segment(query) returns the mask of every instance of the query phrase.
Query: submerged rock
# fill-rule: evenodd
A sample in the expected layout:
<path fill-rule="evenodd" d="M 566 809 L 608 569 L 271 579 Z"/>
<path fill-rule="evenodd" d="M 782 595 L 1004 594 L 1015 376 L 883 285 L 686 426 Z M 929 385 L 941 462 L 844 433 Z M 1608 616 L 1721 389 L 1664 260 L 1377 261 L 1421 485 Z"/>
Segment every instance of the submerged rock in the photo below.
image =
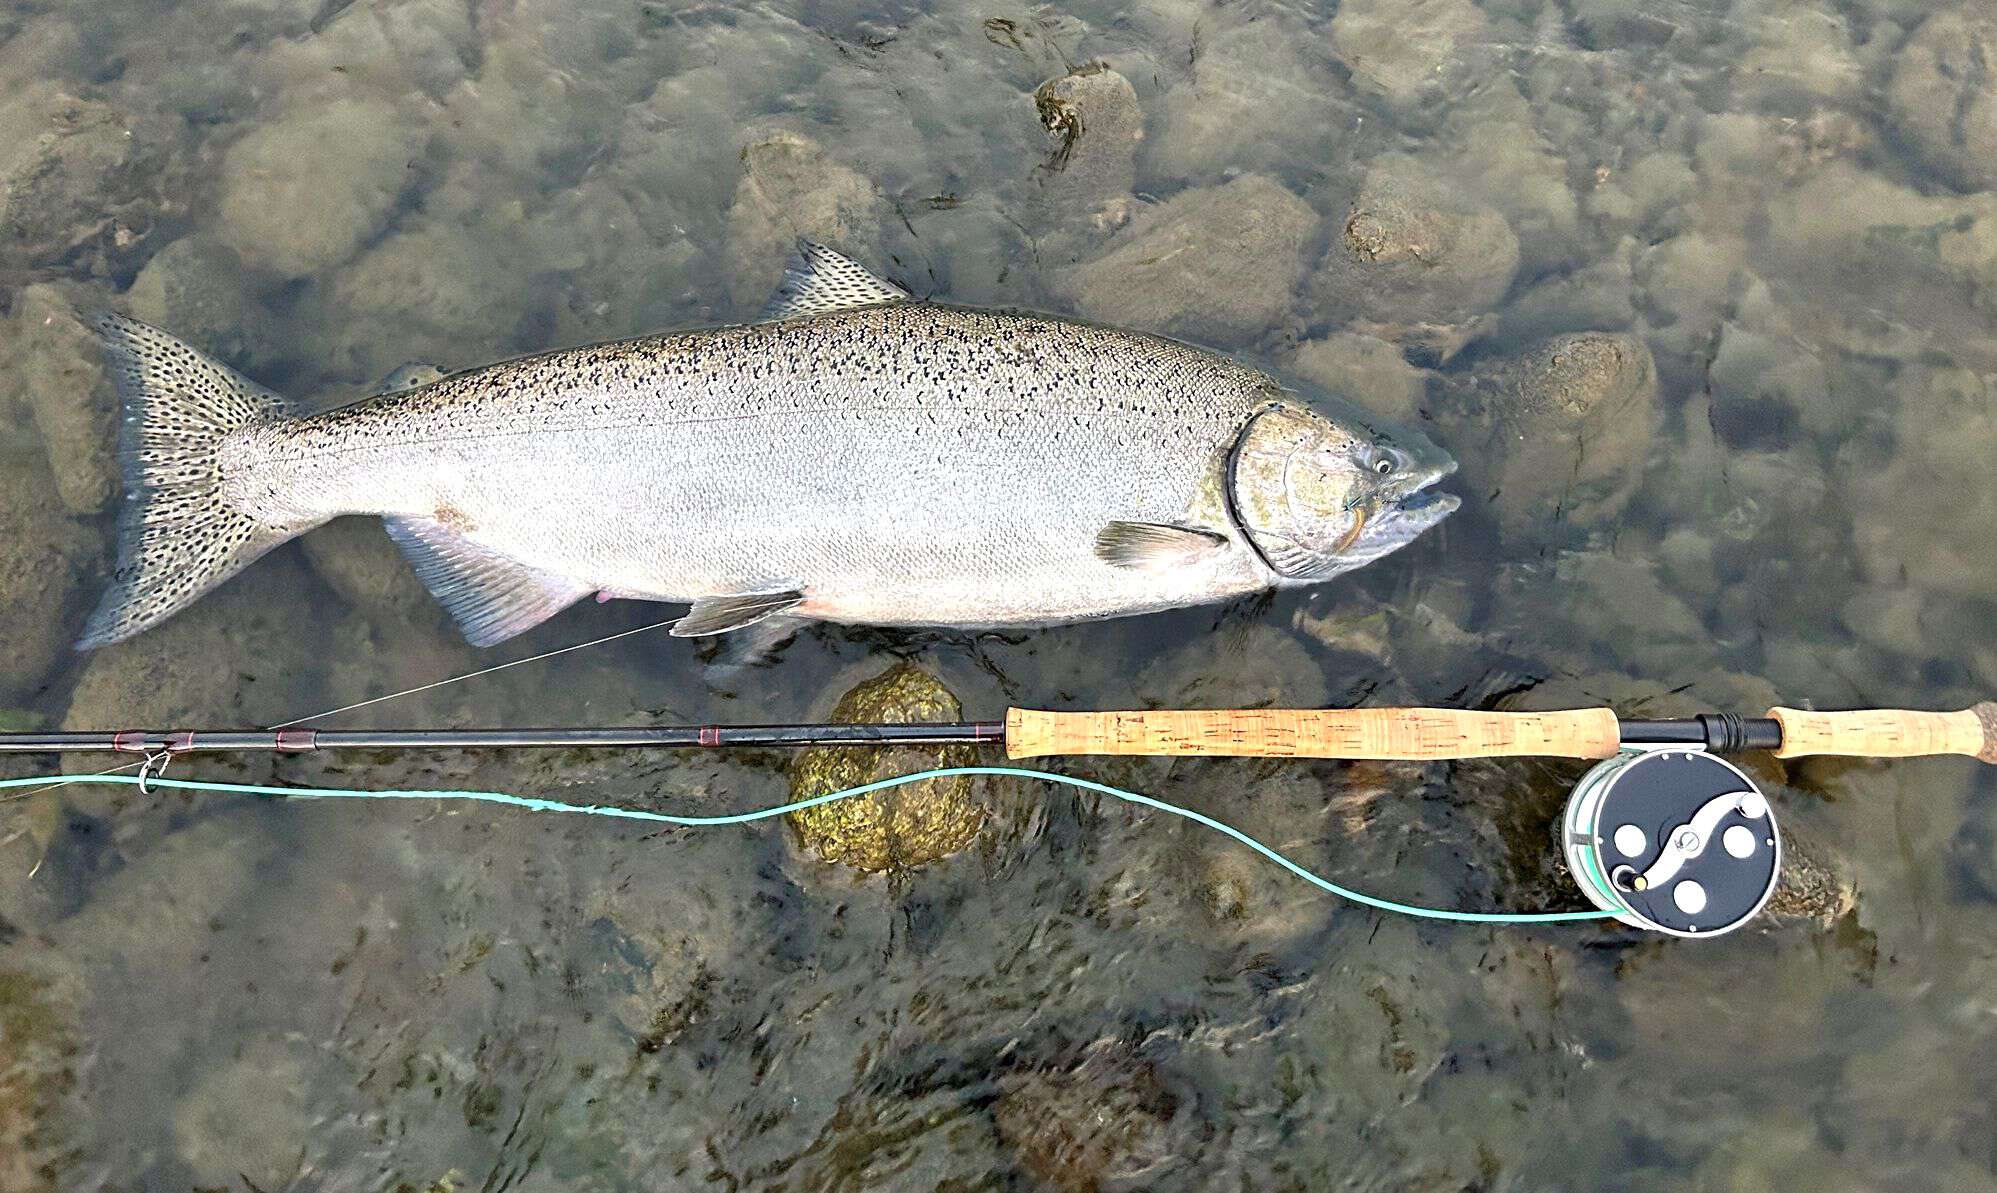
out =
<path fill-rule="evenodd" d="M 1781 868 L 1776 888 L 1761 914 L 1775 923 L 1799 923 L 1820 930 L 1827 930 L 1857 909 L 1858 893 L 1855 881 L 1844 859 L 1785 821 L 1780 824 L 1782 843 Z"/>
<path fill-rule="evenodd" d="M 1095 62 L 1042 83 L 1033 93 L 1034 106 L 1052 145 L 1048 158 L 1034 171 L 1041 222 L 1057 230 L 1067 228 L 1081 233 L 1110 231 L 1127 222 L 1133 209 L 1137 148 L 1144 135 L 1144 118 L 1130 81 L 1104 63 Z"/>
<path fill-rule="evenodd" d="M 162 137 L 136 125 L 126 114 L 104 103 L 78 98 L 47 86 L 31 89 L 0 108 L 0 266 L 16 269 L 62 264 L 78 257 L 94 258 L 97 268 L 132 257 L 169 211 L 186 199 L 171 193 L 176 176 L 167 166 Z"/>
<path fill-rule="evenodd" d="M 324 292 L 328 300 L 322 317 L 332 325 L 330 350 L 324 364 L 349 376 L 372 380 L 414 357 L 478 361 L 503 357 L 520 349 L 514 338 L 532 294 L 504 259 L 490 251 L 475 228 L 425 219 L 411 219 L 343 265 Z"/>
<path fill-rule="evenodd" d="M 77 1052 L 76 993 L 68 982 L 57 982 L 37 973 L 0 963 L 0 1189 L 30 1193 L 67 1187 L 62 1177 L 77 1153 L 63 1105 L 74 1089 Z"/>
<path fill-rule="evenodd" d="M 1269 9 L 1238 26 L 1209 35 L 1204 28 L 1186 34 L 1196 48 L 1188 77 L 1167 91 L 1158 103 L 1163 131 L 1144 146 L 1147 172 L 1160 178 L 1221 182 L 1237 171 L 1280 173 L 1302 162 L 1321 162 L 1332 156 L 1337 137 L 1351 122 L 1344 87 L 1324 53 L 1322 37 Z"/>
<path fill-rule="evenodd" d="M 880 266 L 881 224 L 889 208 L 870 179 L 832 158 L 817 142 L 788 130 L 769 130 L 753 137 L 740 153 L 743 170 L 728 217 L 728 248 L 732 296 L 738 307 L 754 311 L 774 292 L 796 239 L 802 237 L 821 242 L 871 267 Z"/>
<path fill-rule="evenodd" d="M 56 482 L 38 451 L 23 444 L 0 445 L 0 643 L 6 644 L 7 664 L 0 672 L 0 698 L 21 698 L 34 693 L 67 651 L 74 623 L 65 615 L 78 596 L 82 578 L 79 566 L 95 550 L 95 536 L 65 515 L 56 496 Z"/>
<path fill-rule="evenodd" d="M 0 337 L 0 370 L 27 399 L 46 450 L 56 493 L 69 513 L 94 515 L 110 506 L 117 491 L 116 444 L 116 394 L 103 366 L 102 347 L 62 291 L 53 285 L 28 286 L 18 294 L 4 337 Z"/>
<path fill-rule="evenodd" d="M 294 551 L 280 550 L 262 559 L 184 613 L 132 639 L 92 651 L 71 693 L 63 729 L 99 729 L 133 725 L 177 726 L 270 724 L 297 716 L 323 665 L 316 633 L 301 633 L 301 621 L 315 625 L 307 608 L 316 590 Z M 275 757 L 246 754 L 205 759 L 207 769 L 240 767 L 243 774 L 265 777 L 272 773 Z M 68 755 L 64 767 L 72 771 L 103 769 L 101 756 Z"/>
<path fill-rule="evenodd" d="M 1404 422 L 1415 419 L 1428 381 L 1425 371 L 1409 363 L 1398 347 L 1374 336 L 1343 332 L 1299 344 L 1287 361 L 1288 371 L 1333 393 L 1350 399 L 1374 414 Z"/>
<path fill-rule="evenodd" d="M 1657 369 L 1647 346 L 1634 335 L 1587 331 L 1542 340 L 1489 364 L 1456 393 L 1451 418 L 1465 428 L 1451 445 L 1463 465 L 1469 488 L 1487 494 L 1486 504 L 1509 534 L 1540 534 L 1559 522 L 1586 527 L 1616 516 L 1640 482 L 1656 426 Z"/>
<path fill-rule="evenodd" d="M 1486 34 L 1484 11 L 1468 0 L 1350 0 L 1340 5 L 1329 29 L 1335 50 L 1360 87 L 1397 107 L 1411 106 L 1438 92 L 1446 93 L 1461 85 L 1471 63 L 1464 50 Z"/>
<path fill-rule="evenodd" d="M 299 541 L 315 572 L 342 597 L 371 618 L 387 623 L 441 623 L 443 612 L 383 530 L 378 519 L 366 517 L 337 518 L 307 534 Z"/>
<path fill-rule="evenodd" d="M 1179 1150 L 1173 1125 L 1180 1099 L 1164 1084 L 1155 1068 L 1117 1041 L 1104 1040 L 1088 1048 L 1078 1058 L 1045 1068 L 1018 1068 L 999 1077 L 999 1093 L 990 1110 L 1002 1140 L 1011 1148 L 1021 1169 L 1044 1186 L 1067 1193 L 1090 1193 L 1106 1186 L 1140 1187 L 1174 1168 Z"/>
<path fill-rule="evenodd" d="M 1318 219 L 1303 201 L 1271 179 L 1249 174 L 1222 186 L 1188 191 L 1140 215 L 1106 253 L 1056 277 L 1054 287 L 1087 317 L 1225 347 L 1248 342 L 1276 325 L 1285 315 L 1303 270 L 1302 253 Z"/>
<path fill-rule="evenodd" d="M 258 125 L 230 148 L 222 164 L 222 194 L 213 233 L 253 266 L 284 277 L 310 275 L 345 260 L 383 228 L 409 178 L 422 138 L 388 103 L 370 98 L 347 97 L 316 105 L 304 105 Z"/>
<path fill-rule="evenodd" d="M 1473 322 L 1506 294 L 1519 262 L 1519 243 L 1502 214 L 1479 205 L 1427 173 L 1410 159 L 1395 157 L 1376 162 L 1332 236 L 1330 246 L 1313 279 L 1311 291 L 1321 313 L 1358 331 L 1401 343 L 1427 346 L 1448 357 L 1475 333 Z"/>
<path fill-rule="evenodd" d="M 1997 57 L 1997 15 L 1979 4 L 1929 16 L 1894 58 L 1894 72 L 1886 93 L 1891 112 L 1927 162 L 1963 190 L 1983 190 L 1997 183 L 1997 98 L 1985 76 L 1990 58 Z"/>
<path fill-rule="evenodd" d="M 268 343 L 268 315 L 246 276 L 243 261 L 235 251 L 211 237 L 199 235 L 180 238 L 156 254 L 137 275 L 126 297 L 133 316 L 159 327 L 225 363 L 240 363 L 259 354 Z"/>
<path fill-rule="evenodd" d="M 250 1042 L 233 1061 L 209 1073 L 182 1098 L 173 1116 L 173 1132 L 179 1156 L 199 1181 L 225 1185 L 237 1179 L 254 1188 L 281 1188 L 297 1177 L 301 1159 L 308 1150 L 315 1127 L 307 1100 L 307 1068 L 298 1054 L 308 1046 L 267 1039 Z"/>
<path fill-rule="evenodd" d="M 970 846 L 985 822 L 985 812 L 974 799 L 968 775 L 921 781 L 792 813 L 788 818 L 802 845 L 819 858 L 866 872 L 900 871 L 924 866 Z M 803 751 L 792 765 L 792 798 L 798 800 L 925 769 L 976 764 L 976 752 L 962 745 L 930 750 L 907 747 L 880 749 L 820 748 Z M 962 718 L 957 699 L 935 677 L 910 663 L 903 663 L 855 687 L 840 700 L 828 719 L 838 723 L 954 721 Z"/>
<path fill-rule="evenodd" d="M 1964 369 L 1938 368 L 1913 371 L 1902 386 L 1895 424 L 1897 450 L 1884 467 L 1871 470 L 1857 483 L 1852 538 L 1869 579 L 1886 584 L 1909 582 L 1921 588 L 1964 597 L 1997 598 L 1997 486 L 1991 483 L 1989 444 L 1997 441 L 1997 399 L 1989 378 Z M 1946 504 L 1938 508 L 1936 496 L 1946 494 Z"/>

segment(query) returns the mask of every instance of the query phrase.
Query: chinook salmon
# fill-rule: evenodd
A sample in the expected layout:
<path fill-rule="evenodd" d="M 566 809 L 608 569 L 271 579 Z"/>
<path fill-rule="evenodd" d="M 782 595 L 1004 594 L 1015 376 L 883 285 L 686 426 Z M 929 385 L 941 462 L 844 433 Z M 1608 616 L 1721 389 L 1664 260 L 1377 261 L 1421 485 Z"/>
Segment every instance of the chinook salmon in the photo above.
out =
<path fill-rule="evenodd" d="M 117 314 L 98 320 L 126 411 L 121 445 L 126 491 L 113 580 L 78 644 L 87 649 L 126 639 L 168 618 L 272 548 L 342 514 L 379 515 L 419 576 L 474 645 L 500 643 L 593 594 L 691 604 L 674 635 L 715 635 L 778 616 L 898 626 L 1012 627 L 1137 614 L 1325 580 L 1395 550 L 1447 515 L 1458 501 L 1429 487 L 1456 465 L 1427 439 L 1231 358 L 1178 342 L 1055 317 L 923 303 L 829 249 L 802 242 L 761 321 L 554 351 L 472 369 L 311 415 L 162 332 Z"/>

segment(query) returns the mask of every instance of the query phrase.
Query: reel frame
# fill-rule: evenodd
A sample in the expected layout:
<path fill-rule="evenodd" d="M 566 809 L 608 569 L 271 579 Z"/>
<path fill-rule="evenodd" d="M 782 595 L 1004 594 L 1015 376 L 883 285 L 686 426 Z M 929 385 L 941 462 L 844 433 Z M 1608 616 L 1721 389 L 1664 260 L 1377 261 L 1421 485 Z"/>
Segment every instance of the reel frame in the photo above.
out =
<path fill-rule="evenodd" d="M 1627 746 L 1586 773 L 1571 791 L 1562 820 L 1562 850 L 1571 878 L 1593 904 L 1629 926 L 1683 938 L 1708 938 L 1734 931 L 1755 917 L 1773 894 L 1781 872 L 1781 837 L 1771 805 L 1749 776 L 1728 761 L 1704 749 L 1675 745 Z"/>

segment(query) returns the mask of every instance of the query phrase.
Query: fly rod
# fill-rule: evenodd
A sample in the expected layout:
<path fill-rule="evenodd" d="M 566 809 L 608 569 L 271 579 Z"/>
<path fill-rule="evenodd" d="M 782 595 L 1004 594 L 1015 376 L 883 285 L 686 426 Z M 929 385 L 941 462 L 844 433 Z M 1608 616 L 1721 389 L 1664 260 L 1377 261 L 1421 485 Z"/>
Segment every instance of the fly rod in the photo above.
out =
<path fill-rule="evenodd" d="M 1599 913 L 1497 914 L 1435 912 L 1363 897 L 1323 880 L 1219 821 L 1161 801 L 1086 780 L 1007 767 L 961 767 L 906 775 L 804 801 L 797 808 L 947 773 L 1010 774 L 1068 783 L 1192 818 L 1236 837 L 1329 890 L 1381 907 L 1441 918 L 1513 922 L 1603 915 L 1643 929 L 1684 937 L 1709 937 L 1739 928 L 1762 909 L 1778 883 L 1782 848 L 1773 807 L 1747 774 L 1719 755 L 1763 749 L 1781 757 L 1837 755 L 1881 758 L 1957 754 L 1997 764 L 1997 701 L 1954 712 L 1875 710 L 1828 712 L 1776 707 L 1759 719 L 1712 713 L 1671 720 L 1624 720 L 1604 708 L 1538 712 L 1491 712 L 1427 708 L 1053 712 L 1012 708 L 1003 721 L 487 730 L 135 730 L 0 734 L 0 754 L 111 752 L 141 755 L 140 788 L 172 756 L 204 752 L 437 749 L 806 747 L 963 744 L 1001 746 L 1010 760 L 1070 754 L 1420 760 L 1540 756 L 1599 760 L 1575 785 L 1564 811 L 1560 839 L 1569 873 Z M 702 818 L 588 808 L 489 793 L 342 792 L 164 781 L 187 787 L 312 797 L 343 795 L 482 798 L 522 806 L 687 823 L 744 823 L 776 812 Z"/>
<path fill-rule="evenodd" d="M 1231 756 L 1413 761 L 1528 756 L 1606 759 L 1625 749 L 1679 747 L 1718 753 L 1765 750 L 1781 758 L 1815 754 L 1890 758 L 1959 753 L 1997 764 L 1997 701 L 1954 712 L 1887 710 L 1824 712 L 1778 707 L 1759 718 L 1707 713 L 1679 719 L 1621 719 L 1605 708 L 1539 712 L 1495 712 L 1424 708 L 1196 710 L 1053 712 L 1012 708 L 1002 722 L 649 726 L 618 728 L 320 730 L 299 727 L 258 730 L 96 730 L 0 733 L 0 753 L 124 753 L 150 756 L 213 752 L 306 752 L 347 749 L 683 748 L 807 747 L 972 744 L 1003 747 L 1009 759 L 1069 755 Z"/>

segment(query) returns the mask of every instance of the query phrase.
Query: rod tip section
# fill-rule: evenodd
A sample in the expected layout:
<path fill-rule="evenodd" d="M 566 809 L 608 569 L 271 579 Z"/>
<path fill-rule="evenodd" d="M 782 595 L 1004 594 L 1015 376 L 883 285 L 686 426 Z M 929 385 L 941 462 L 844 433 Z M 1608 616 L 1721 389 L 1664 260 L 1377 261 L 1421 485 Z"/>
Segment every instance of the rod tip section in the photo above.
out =
<path fill-rule="evenodd" d="M 1971 711 L 1977 718 L 1982 732 L 1982 748 L 1976 756 L 1983 763 L 1997 764 L 1997 701 L 1983 701 L 1972 707 Z"/>

